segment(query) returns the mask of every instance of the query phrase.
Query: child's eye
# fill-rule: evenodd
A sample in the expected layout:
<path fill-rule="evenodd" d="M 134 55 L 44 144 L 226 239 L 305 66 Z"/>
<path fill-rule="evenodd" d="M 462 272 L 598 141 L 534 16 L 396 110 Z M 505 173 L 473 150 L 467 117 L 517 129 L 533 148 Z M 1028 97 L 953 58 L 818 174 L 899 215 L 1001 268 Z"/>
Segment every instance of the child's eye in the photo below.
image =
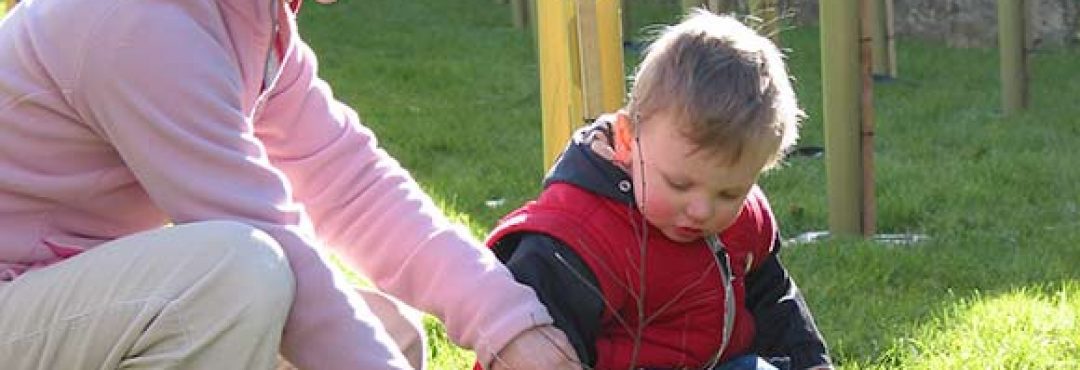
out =
<path fill-rule="evenodd" d="M 675 190 L 680 191 L 688 190 L 689 188 L 689 184 L 685 183 L 685 182 L 673 181 L 669 179 L 665 180 L 671 188 Z"/>
<path fill-rule="evenodd" d="M 723 191 L 719 193 L 718 194 L 718 198 L 723 200 L 730 201 L 741 199 L 742 195 L 735 192 L 727 191 Z"/>

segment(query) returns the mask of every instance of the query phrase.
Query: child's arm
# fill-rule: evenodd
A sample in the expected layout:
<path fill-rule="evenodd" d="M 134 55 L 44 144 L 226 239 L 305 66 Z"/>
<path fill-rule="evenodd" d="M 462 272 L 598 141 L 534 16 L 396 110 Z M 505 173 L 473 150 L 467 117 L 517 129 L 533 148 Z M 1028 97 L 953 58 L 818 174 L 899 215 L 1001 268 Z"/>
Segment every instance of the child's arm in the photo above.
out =
<path fill-rule="evenodd" d="M 792 369 L 802 369 L 832 366 L 828 355 L 826 345 L 814 322 L 812 315 L 800 291 L 778 259 L 781 239 L 777 238 L 773 250 L 757 269 L 749 273 L 746 278 L 747 305 L 754 315 L 757 332 L 752 349 L 763 357 L 790 357 Z"/>
<path fill-rule="evenodd" d="M 520 233 L 508 236 L 493 247 L 494 252 L 513 274 L 517 281 L 533 288 L 540 300 L 547 308 L 554 320 L 554 325 L 565 333 L 582 363 L 591 367 L 595 365 L 596 359 L 595 340 L 600 328 L 601 317 L 604 306 L 597 279 L 578 255 L 556 239 L 543 234 Z"/>

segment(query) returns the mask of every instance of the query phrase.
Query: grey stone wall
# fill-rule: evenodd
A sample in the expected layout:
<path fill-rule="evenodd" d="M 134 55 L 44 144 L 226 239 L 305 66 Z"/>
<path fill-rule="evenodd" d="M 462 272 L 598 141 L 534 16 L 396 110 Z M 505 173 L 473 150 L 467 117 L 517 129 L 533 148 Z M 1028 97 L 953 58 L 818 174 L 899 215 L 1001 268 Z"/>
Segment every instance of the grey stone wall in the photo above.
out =
<path fill-rule="evenodd" d="M 997 39 L 997 0 L 894 0 L 895 10 L 894 20 L 897 37 L 912 37 L 943 42 L 954 47 L 995 47 Z M 1027 0 L 1031 9 L 1028 24 L 1034 48 L 1055 47 L 1080 44 L 1080 0 Z M 796 13 L 796 21 L 803 24 L 818 22 L 818 0 L 786 0 Z"/>

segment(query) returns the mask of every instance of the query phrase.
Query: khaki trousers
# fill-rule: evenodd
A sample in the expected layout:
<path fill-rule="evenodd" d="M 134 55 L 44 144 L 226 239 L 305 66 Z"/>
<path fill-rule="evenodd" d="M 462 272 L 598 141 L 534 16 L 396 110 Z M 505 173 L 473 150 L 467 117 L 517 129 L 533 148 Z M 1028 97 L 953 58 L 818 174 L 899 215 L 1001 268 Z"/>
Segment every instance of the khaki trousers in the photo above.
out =
<path fill-rule="evenodd" d="M 293 300 L 294 280 L 280 247 L 268 234 L 237 222 L 216 221 L 190 224 L 127 236 L 86 251 L 77 256 L 43 269 L 28 272 L 7 283 L 0 283 L 0 363 L 4 369 L 272 369 L 275 363 L 285 319 Z"/>
<path fill-rule="evenodd" d="M 0 361 L 4 369 L 222 369 L 269 369 L 274 366 L 283 326 L 293 297 L 294 278 L 278 245 L 268 234 L 236 222 L 206 222 L 165 228 L 126 237 L 99 246 L 55 265 L 26 273 L 10 282 L 0 283 Z"/>
<path fill-rule="evenodd" d="M 212 221 L 169 227 L 137 234 L 106 243 L 60 263 L 26 273 L 9 282 L 0 282 L 0 368 L 7 370 L 156 369 L 271 369 L 279 365 L 278 350 L 283 326 L 293 299 L 294 279 L 279 245 L 268 234 L 247 225 L 225 221 Z M 415 368 L 423 367 L 424 356 L 422 314 L 381 293 L 368 290 L 360 292 Z"/>

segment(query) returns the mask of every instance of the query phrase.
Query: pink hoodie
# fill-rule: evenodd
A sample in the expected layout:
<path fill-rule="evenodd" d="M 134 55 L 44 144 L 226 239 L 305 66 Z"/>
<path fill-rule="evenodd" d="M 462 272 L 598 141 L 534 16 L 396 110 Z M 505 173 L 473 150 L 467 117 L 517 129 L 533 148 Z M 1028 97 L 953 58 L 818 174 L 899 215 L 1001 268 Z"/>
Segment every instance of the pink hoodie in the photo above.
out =
<path fill-rule="evenodd" d="M 283 339 L 282 350 L 300 368 L 323 369 L 372 368 L 377 360 L 362 350 L 370 341 L 342 289 L 343 285 L 316 249 L 324 245 L 375 282 L 377 286 L 442 319 L 456 343 L 476 349 L 482 364 L 520 331 L 552 320 L 529 288 L 515 283 L 509 273 L 462 228 L 451 225 L 401 166 L 378 147 L 373 133 L 362 125 L 354 111 L 333 98 L 328 85 L 317 77 L 315 55 L 296 33 L 295 17 L 276 0 L 26 0 L 0 24 L 0 280 L 10 280 L 28 269 L 48 265 L 109 240 L 167 224 L 216 219 L 240 220 L 269 232 L 281 243 L 296 275 L 297 293 Z M 275 18 L 280 22 L 283 59 L 271 58 Z"/>

